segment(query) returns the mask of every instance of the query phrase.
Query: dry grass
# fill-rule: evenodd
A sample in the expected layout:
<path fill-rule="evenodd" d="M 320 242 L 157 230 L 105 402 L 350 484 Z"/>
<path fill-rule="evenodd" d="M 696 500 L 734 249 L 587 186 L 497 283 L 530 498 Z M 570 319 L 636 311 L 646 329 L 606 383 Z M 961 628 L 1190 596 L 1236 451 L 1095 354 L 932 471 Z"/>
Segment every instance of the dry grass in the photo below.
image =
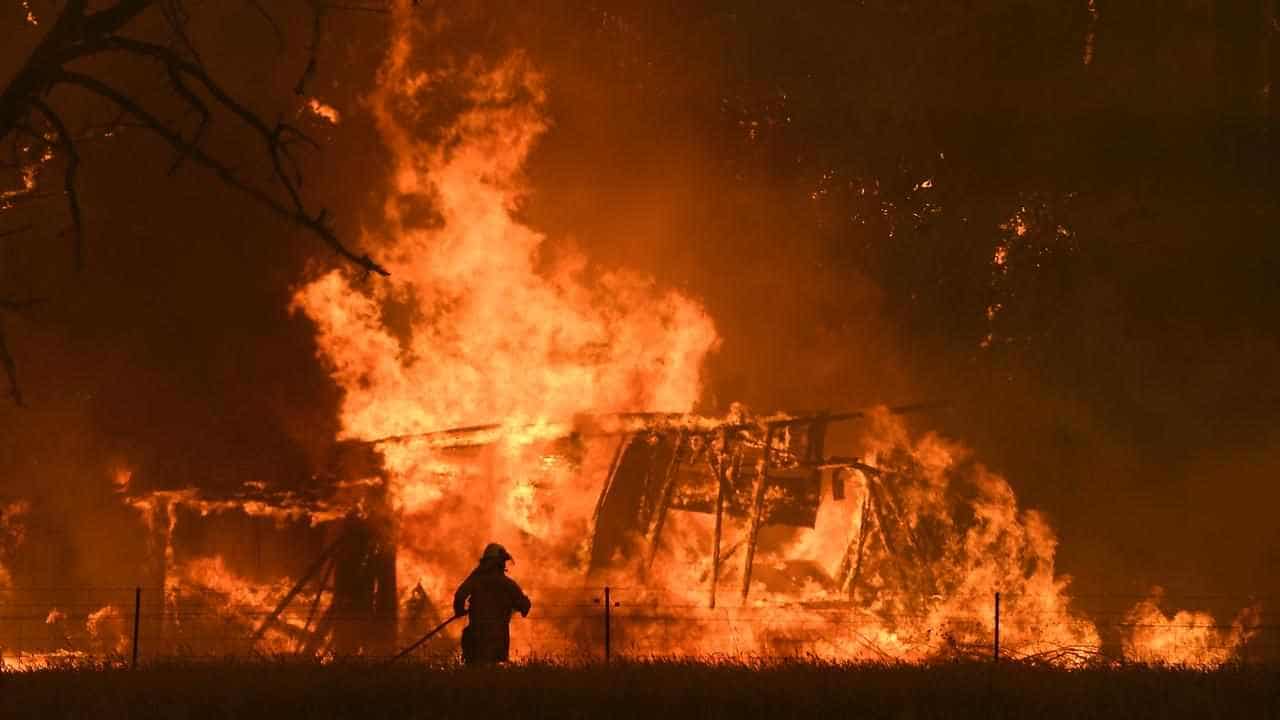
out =
<path fill-rule="evenodd" d="M 674 720 L 678 718 L 1035 718 L 1280 718 L 1280 672 L 1261 667 L 1231 667 L 1209 672 L 1167 668 L 1128 667 L 1067 671 L 1012 665 L 957 664 L 924 666 L 842 665 L 808 661 L 739 661 L 705 662 L 656 660 L 603 666 L 544 662 L 481 670 L 445 665 L 344 662 L 329 663 L 217 661 L 152 664 L 137 671 L 87 667 L 5 675 L 0 682 L 0 718 L 272 718 L 483 718 L 512 717 Z"/>

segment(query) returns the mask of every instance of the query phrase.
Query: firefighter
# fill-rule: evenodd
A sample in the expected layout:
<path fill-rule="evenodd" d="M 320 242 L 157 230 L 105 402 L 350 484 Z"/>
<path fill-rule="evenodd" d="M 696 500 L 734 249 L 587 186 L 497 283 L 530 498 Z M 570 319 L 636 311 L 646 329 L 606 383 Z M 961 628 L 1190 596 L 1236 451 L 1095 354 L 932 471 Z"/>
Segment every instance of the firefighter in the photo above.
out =
<path fill-rule="evenodd" d="M 512 613 L 517 611 L 527 618 L 532 603 L 515 581 L 506 575 L 506 563 L 514 559 L 501 544 L 490 543 L 484 550 L 477 567 L 459 587 L 454 596 L 454 615 L 468 614 L 468 625 L 462 633 L 462 648 L 464 662 L 469 665 L 508 662 L 510 641 L 509 624 Z"/>

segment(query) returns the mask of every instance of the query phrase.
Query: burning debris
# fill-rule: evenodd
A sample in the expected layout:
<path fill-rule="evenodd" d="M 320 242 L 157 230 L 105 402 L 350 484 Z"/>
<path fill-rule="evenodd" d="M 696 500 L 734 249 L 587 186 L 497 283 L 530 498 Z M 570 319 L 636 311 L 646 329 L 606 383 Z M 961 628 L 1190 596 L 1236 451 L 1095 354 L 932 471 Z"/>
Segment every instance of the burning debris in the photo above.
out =
<path fill-rule="evenodd" d="M 265 585 L 237 575 L 221 558 L 185 557 L 172 546 L 179 521 L 199 523 L 235 508 L 232 499 L 214 501 L 195 493 L 161 493 L 131 501 L 140 508 L 164 501 L 166 522 L 154 524 L 163 542 L 165 603 L 185 627 L 168 630 L 192 643 L 212 643 L 199 618 L 216 618 L 222 648 L 319 655 L 390 652 L 445 617 L 448 596 L 473 554 L 465 550 L 491 533 L 513 539 L 541 606 L 572 607 L 589 587 L 626 586 L 632 614 L 617 628 L 617 646 L 667 653 L 814 653 L 848 659 L 920 660 L 986 655 L 994 628 L 992 592 L 1002 592 L 1001 634 L 1006 655 L 1065 664 L 1092 661 L 1103 644 L 1091 620 L 1072 610 L 1067 579 L 1054 573 L 1054 533 L 1037 513 L 1020 510 L 1007 482 L 968 460 L 961 450 L 931 435 L 914 441 L 894 411 L 752 416 L 741 407 L 725 418 L 650 413 L 579 417 L 559 428 L 489 425 L 373 441 L 363 447 L 417 453 L 441 481 L 424 507 L 397 504 L 388 490 L 396 487 L 391 468 L 347 464 L 351 477 L 331 476 L 332 485 L 359 489 L 341 505 L 327 501 L 327 516 L 298 516 L 296 496 L 278 513 L 262 512 L 263 487 L 241 509 L 258 522 L 306 526 L 326 540 L 302 573 Z M 1123 652 L 1131 659 L 1221 664 L 1250 636 L 1247 613 L 1229 631 L 1199 630 L 1189 637 L 1183 626 L 1213 621 L 1207 614 L 1159 615 L 1152 602 L 1135 606 Z M 593 623 L 590 613 L 554 616 L 514 630 L 517 649 L 576 653 Z M 493 489 L 494 470 L 517 475 L 485 509 L 467 505 L 467 496 Z M 429 528 L 451 524 L 465 536 L 431 535 Z M 452 641 L 441 640 L 428 647 L 449 653 Z M 672 624 L 687 628 L 673 638 Z"/>

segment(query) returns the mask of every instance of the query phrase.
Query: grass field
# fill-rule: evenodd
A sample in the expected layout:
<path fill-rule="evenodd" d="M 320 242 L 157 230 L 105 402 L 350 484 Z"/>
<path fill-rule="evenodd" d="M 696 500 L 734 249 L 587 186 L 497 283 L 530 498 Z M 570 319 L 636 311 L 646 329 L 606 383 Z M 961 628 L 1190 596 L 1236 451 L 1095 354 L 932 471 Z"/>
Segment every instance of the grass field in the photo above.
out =
<path fill-rule="evenodd" d="M 706 663 L 667 661 L 616 663 L 612 666 L 539 663 L 480 670 L 419 664 L 250 662 L 229 662 L 151 664 L 138 670 L 84 668 L 5 674 L 0 681 L 0 718 L 272 718 L 581 718 L 673 720 L 677 718 L 1036 718 L 1280 718 L 1280 671 L 1257 667 L 1230 667 L 1209 672 L 1135 667 L 1067 671 L 1010 665 L 961 664 L 924 666 L 838 665 L 807 661 Z"/>

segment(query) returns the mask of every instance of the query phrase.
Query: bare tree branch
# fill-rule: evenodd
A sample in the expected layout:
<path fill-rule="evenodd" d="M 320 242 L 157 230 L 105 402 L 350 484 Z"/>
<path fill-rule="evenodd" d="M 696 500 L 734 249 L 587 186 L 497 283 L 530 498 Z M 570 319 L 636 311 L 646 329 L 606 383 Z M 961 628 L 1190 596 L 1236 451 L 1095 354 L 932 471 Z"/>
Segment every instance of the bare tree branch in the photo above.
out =
<path fill-rule="evenodd" d="M 209 109 L 187 82 L 200 86 L 220 107 L 232 113 L 260 136 L 270 157 L 276 178 L 283 186 L 293 208 L 288 208 L 261 189 L 252 188 L 234 176 L 229 167 L 200 151 L 201 164 L 213 170 L 223 180 L 285 217 L 314 233 L 339 254 L 369 272 L 387 275 L 387 271 L 366 255 L 358 255 L 341 243 L 327 223 L 327 212 L 309 213 L 301 196 L 302 175 L 290 149 L 291 138 L 300 138 L 314 146 L 301 132 L 284 123 L 268 124 L 213 80 L 198 61 L 198 55 L 185 34 L 186 16 L 179 0 L 160 0 L 161 9 L 179 44 L 195 61 L 166 46 L 114 35 L 157 0 L 124 0 L 89 14 L 87 0 L 68 0 L 50 31 L 0 96 L 0 137 L 9 136 L 30 110 L 40 110 L 33 103 L 62 81 L 88 89 L 142 120 L 147 128 L 163 137 L 179 154 L 169 172 L 199 151 L 201 139 L 212 118 Z M 105 51 L 117 51 L 140 57 L 148 57 L 163 62 L 173 89 L 201 118 L 192 140 L 184 139 L 120 91 L 86 74 L 64 70 L 65 63 Z M 313 32 L 309 63 L 299 88 L 313 71 L 326 4 L 313 0 Z M 72 134 L 59 131 L 64 148 L 74 146 Z M 248 0 L 271 20 L 270 15 L 257 0 Z M 71 191 L 67 197 L 74 202 L 78 215 L 78 200 Z M 69 156 L 68 167 L 76 166 Z M 72 218 L 78 230 L 79 218 Z"/>
<path fill-rule="evenodd" d="M 200 55 L 191 40 L 187 32 L 187 26 L 189 19 L 186 9 L 181 0 L 163 0 L 160 4 L 161 13 L 169 26 L 178 45 L 182 47 L 195 62 L 202 62 Z"/>
<path fill-rule="evenodd" d="M 279 25 L 272 14 L 257 0 L 246 0 L 248 4 L 258 12 L 271 28 L 276 38 L 279 48 L 283 49 L 285 45 L 285 37 Z"/>
<path fill-rule="evenodd" d="M 305 87 L 316 71 L 320 41 L 323 30 L 323 22 L 326 6 L 319 0 L 309 0 L 312 7 L 312 20 L 311 37 L 308 47 L 308 61 L 295 87 L 295 93 L 299 95 L 305 94 Z"/>
<path fill-rule="evenodd" d="M 272 162 L 276 178 L 282 183 L 294 206 L 291 211 L 284 208 L 270 196 L 233 178 L 230 169 L 201 152 L 202 157 L 213 163 L 222 178 L 292 220 L 316 233 L 340 254 L 368 271 L 387 276 L 388 272 L 366 255 L 357 256 L 337 238 L 327 224 L 327 212 L 322 209 L 316 216 L 309 215 L 300 192 L 301 177 L 296 160 L 289 151 L 289 137 L 295 137 L 315 147 L 319 146 L 297 128 L 282 122 L 270 127 L 263 119 L 236 100 L 198 65 L 184 59 L 169 49 L 159 45 L 122 37 L 110 37 L 102 41 L 105 48 L 153 58 L 164 63 L 180 92 L 188 101 L 204 108 L 180 79 L 185 76 L 200 84 L 219 105 L 239 118 L 259 135 Z M 153 131 L 159 132 L 177 150 L 189 156 L 198 150 L 198 146 L 181 138 L 148 113 L 149 120 L 138 114 L 140 107 L 130 101 L 128 106 L 120 101 L 128 98 L 101 83 L 97 91 L 102 95 L 102 88 L 108 89 L 115 97 L 103 95 L 148 124 Z M 68 72 L 63 74 L 67 80 L 84 85 L 89 76 Z"/>
<path fill-rule="evenodd" d="M 154 4 L 155 0 L 118 0 L 116 4 L 88 16 L 85 21 L 85 29 L 88 36 L 103 36 L 120 30 L 150 6 Z M 86 3 L 82 0 L 71 0 L 68 4 L 68 8 L 73 5 L 79 5 L 83 8 Z"/>
<path fill-rule="evenodd" d="M 25 406 L 18 379 L 16 364 L 7 343 L 3 319 L 0 316 L 0 363 L 3 367 L 9 383 L 10 396 L 15 404 L 21 407 Z"/>
<path fill-rule="evenodd" d="M 54 196 L 41 191 L 36 173 L 51 157 L 64 156 L 63 193 L 70 214 L 76 269 L 83 267 L 84 226 L 77 182 L 81 159 L 77 144 L 124 127 L 138 127 L 155 134 L 177 154 L 168 171 L 174 174 L 188 159 L 210 171 L 221 181 L 282 218 L 314 234 L 340 256 L 369 273 L 390 274 L 369 256 L 349 249 L 334 233 L 326 210 L 309 211 L 301 193 L 304 177 L 296 152 L 300 145 L 316 150 L 319 144 L 285 121 L 269 122 L 210 77 L 189 32 L 190 17 L 184 0 L 67 0 L 50 5 L 57 14 L 45 35 L 0 92 L 0 144 L 7 140 L 12 161 L 7 167 L 21 173 L 21 186 L 0 196 L 0 211 Z M 170 89 L 199 120 L 190 133 L 184 121 L 167 122 L 149 110 L 134 96 L 88 72 L 67 70 L 68 65 L 102 53 L 115 53 L 162 63 Z M 274 180 L 261 184 L 242 179 L 231 166 L 203 148 L 204 137 L 219 112 L 228 113 L 260 139 L 272 165 Z M 58 85 L 79 89 L 106 101 L 119 112 L 108 125 L 94 125 L 74 133 L 48 96 Z M 307 63 L 294 89 L 301 95 L 316 73 L 326 13 L 334 9 L 386 13 L 386 6 L 306 0 L 312 15 Z M 157 8 L 166 38 L 153 42 L 121 36 L 120 32 L 153 7 Z M 15 403 L 23 404 L 15 363 L 0 325 L 0 359 Z M 244 0 L 267 21 L 283 49 L 285 35 L 264 0 Z M 22 311 L 35 302 L 0 297 L 0 313 Z M 0 232 L 3 238 L 32 229 L 26 225 Z M 274 188 L 275 181 L 283 187 L 283 194 Z"/>
<path fill-rule="evenodd" d="M 213 158 L 198 147 L 192 145 L 157 118 L 125 95 L 93 77 L 65 70 L 60 77 L 61 81 L 80 86 L 112 102 L 138 119 L 178 151 L 187 153 L 189 157 L 213 172 L 226 184 L 237 189 L 281 216 L 310 230 L 321 238 L 342 256 L 370 272 L 385 276 L 390 273 L 367 255 L 357 255 L 339 241 L 327 223 L 327 214 L 323 209 L 315 216 L 308 215 L 298 202 L 297 193 L 285 177 L 284 180 L 295 200 L 295 208 L 290 209 L 262 190 L 242 182 L 229 167 Z M 271 145 L 278 143 L 278 134 L 262 125 Z M 272 153 L 279 174 L 279 153 L 273 149 Z"/>
<path fill-rule="evenodd" d="M 190 146 L 198 146 L 210 121 L 210 111 L 203 101 L 192 91 L 185 84 L 178 70 L 172 64 L 166 64 L 166 72 L 175 91 L 200 114 L 200 122 L 190 142 Z M 179 152 L 168 171 L 170 175 L 175 174 L 187 156 L 187 152 Z"/>
<path fill-rule="evenodd" d="M 38 99 L 32 99 L 32 105 L 56 131 L 61 146 L 67 158 L 64 174 L 64 188 L 72 221 L 72 228 L 75 266 L 77 270 L 83 268 L 83 228 L 81 208 L 76 188 L 76 180 L 80 159 L 74 140 L 63 121 L 46 103 Z"/>

